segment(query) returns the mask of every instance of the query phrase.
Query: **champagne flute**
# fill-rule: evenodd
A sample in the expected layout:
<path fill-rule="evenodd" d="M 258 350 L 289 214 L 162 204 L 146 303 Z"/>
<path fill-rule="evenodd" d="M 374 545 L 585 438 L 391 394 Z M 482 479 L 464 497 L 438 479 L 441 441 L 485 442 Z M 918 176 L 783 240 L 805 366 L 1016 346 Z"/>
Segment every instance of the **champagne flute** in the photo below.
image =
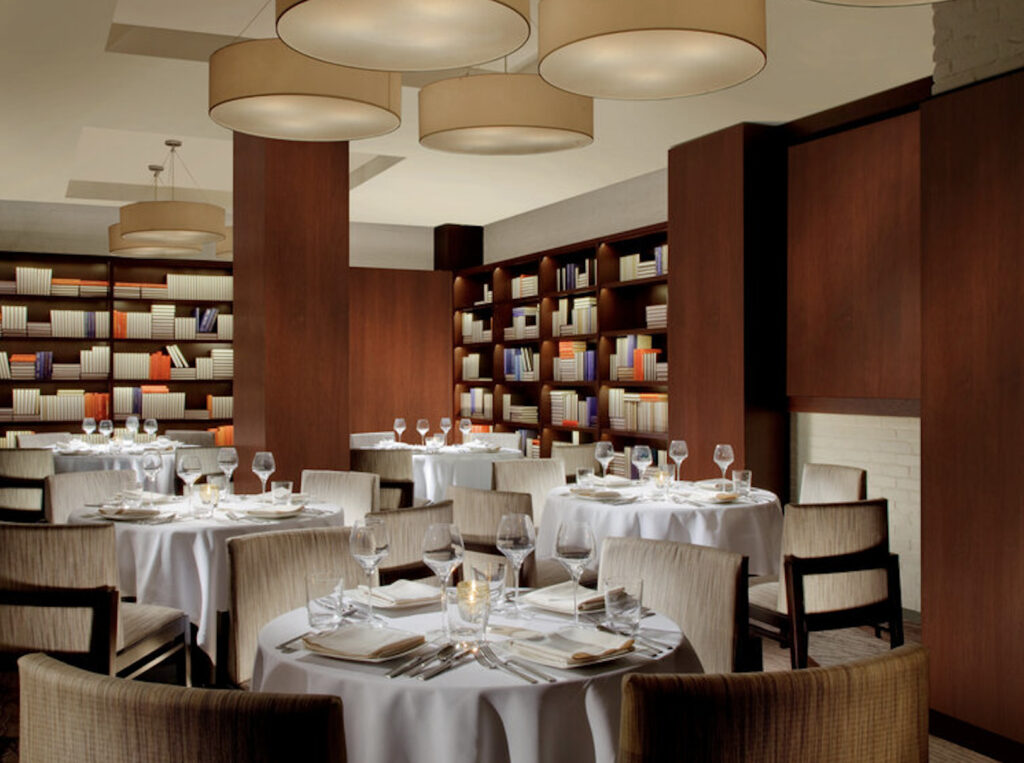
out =
<path fill-rule="evenodd" d="M 448 433 L 452 427 L 452 422 L 451 418 L 447 417 L 442 417 L 440 421 L 440 428 L 444 435 L 444 445 L 447 446 L 447 439 Z"/>
<path fill-rule="evenodd" d="M 251 468 L 254 473 L 261 481 L 261 494 L 266 493 L 266 484 L 268 479 L 272 475 L 276 468 L 275 461 L 272 452 L 257 452 L 254 456 Z"/>
<path fill-rule="evenodd" d="M 523 616 L 519 606 L 520 570 L 526 558 L 534 551 L 536 542 L 535 530 L 530 515 L 522 513 L 511 513 L 502 515 L 497 531 L 496 546 L 512 565 L 514 572 L 515 589 L 513 593 L 512 610 L 512 616 L 517 617 Z"/>
<path fill-rule="evenodd" d="M 468 418 L 462 418 L 459 423 L 459 429 L 462 434 L 462 440 L 464 444 L 466 443 L 473 426 L 471 420 Z"/>
<path fill-rule="evenodd" d="M 680 479 L 680 472 L 681 464 L 688 456 L 688 447 L 685 440 L 674 440 L 670 442 L 669 452 L 669 456 L 675 464 L 675 479 L 677 483 Z"/>
<path fill-rule="evenodd" d="M 441 601 L 442 631 L 446 642 L 450 641 L 451 636 L 447 609 L 448 605 L 447 589 L 453 572 L 461 563 L 464 555 L 464 544 L 458 525 L 447 523 L 436 523 L 429 526 L 424 536 L 422 544 L 422 557 L 425 564 L 431 569 L 441 582 Z"/>
<path fill-rule="evenodd" d="M 653 462 L 653 456 L 650 447 L 646 445 L 638 445 L 633 447 L 631 455 L 631 460 L 638 473 L 638 479 L 642 482 L 644 478 L 644 474 L 646 470 Z"/>
<path fill-rule="evenodd" d="M 238 465 L 238 455 L 235 447 L 223 447 L 218 452 L 217 459 L 218 465 L 225 476 L 225 494 L 229 494 L 233 493 L 233 488 L 231 480 L 232 476 Z"/>
<path fill-rule="evenodd" d="M 402 435 L 406 429 L 406 422 L 404 418 L 399 417 L 394 419 L 393 428 L 396 433 L 396 441 L 401 442 Z"/>
<path fill-rule="evenodd" d="M 108 419 L 104 419 L 99 423 L 98 432 L 106 438 L 109 444 L 110 439 L 113 434 L 114 430 L 113 422 Z"/>
<path fill-rule="evenodd" d="M 565 521 L 560 524 L 557 535 L 555 551 L 555 556 L 571 575 L 573 583 L 573 599 L 574 625 L 579 627 L 578 593 L 579 581 L 586 566 L 594 557 L 596 544 L 593 532 L 589 524 L 585 522 L 573 521 Z"/>
<path fill-rule="evenodd" d="M 598 441 L 595 446 L 595 459 L 602 465 L 602 477 L 606 478 L 608 475 L 608 471 L 610 464 L 614 459 L 614 447 L 612 442 L 608 441 Z"/>
<path fill-rule="evenodd" d="M 142 460 L 142 468 L 150 485 L 151 492 L 150 497 L 150 509 L 154 508 L 154 495 L 157 491 L 157 483 L 162 467 L 162 457 L 155 451 L 149 450 L 144 453 Z"/>
<path fill-rule="evenodd" d="M 724 491 L 726 488 L 726 471 L 728 467 L 734 460 L 734 452 L 731 444 L 716 444 L 713 456 L 714 462 L 718 465 L 722 473 L 722 481 L 720 489 Z"/>
<path fill-rule="evenodd" d="M 421 435 L 422 443 L 425 447 L 426 442 L 425 438 L 427 433 L 430 431 L 429 421 L 425 418 L 417 419 L 416 426 L 416 431 Z"/>
<path fill-rule="evenodd" d="M 145 433 L 152 436 L 156 434 L 158 430 L 158 421 L 154 418 L 147 418 L 143 423 L 143 429 Z"/>
<path fill-rule="evenodd" d="M 187 493 L 189 506 L 190 510 L 193 506 L 192 498 L 194 485 L 202 475 L 202 467 L 198 457 L 191 455 L 182 455 L 178 461 L 177 468 L 177 474 L 187 486 Z"/>
<path fill-rule="evenodd" d="M 373 585 L 372 576 L 376 566 L 389 554 L 389 547 L 387 527 L 380 517 L 369 516 L 355 522 L 352 527 L 349 546 L 351 554 L 367 575 L 367 589 L 368 621 L 371 625 L 378 626 L 382 625 L 382 621 L 375 617 L 373 609 L 372 590 Z"/>

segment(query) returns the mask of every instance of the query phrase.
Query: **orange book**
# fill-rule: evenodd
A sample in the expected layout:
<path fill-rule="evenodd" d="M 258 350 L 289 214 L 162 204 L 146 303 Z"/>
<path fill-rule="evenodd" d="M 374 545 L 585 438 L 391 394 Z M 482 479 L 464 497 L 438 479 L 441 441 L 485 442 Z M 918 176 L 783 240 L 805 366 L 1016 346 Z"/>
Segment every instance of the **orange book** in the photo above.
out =
<path fill-rule="evenodd" d="M 12 362 L 30 362 L 35 363 L 36 359 L 36 354 L 13 354 L 8 358 Z"/>
<path fill-rule="evenodd" d="M 564 419 L 562 422 L 562 426 L 577 427 L 579 426 L 579 422 L 576 420 L 572 420 Z"/>
<path fill-rule="evenodd" d="M 77 285 L 83 282 L 79 279 L 75 278 L 63 278 L 51 277 L 51 283 L 56 284 L 73 285 Z"/>
<path fill-rule="evenodd" d="M 80 285 L 103 286 L 109 286 L 109 282 L 105 280 L 91 280 L 81 279 L 78 281 Z"/>
<path fill-rule="evenodd" d="M 165 385 L 141 385 L 140 388 L 143 394 L 150 393 L 169 393 L 169 388 Z"/>
<path fill-rule="evenodd" d="M 643 348 L 634 350 L 633 362 L 634 380 L 639 381 L 645 380 L 643 373 L 643 359 L 645 355 L 653 354 L 657 355 L 661 353 L 660 349 Z"/>
<path fill-rule="evenodd" d="M 211 415 L 212 417 L 212 394 L 207 394 L 206 398 L 207 402 L 207 410 Z"/>
<path fill-rule="evenodd" d="M 215 444 L 218 446 L 234 446 L 233 425 L 223 425 L 210 430 L 214 432 L 215 438 Z"/>
<path fill-rule="evenodd" d="M 113 310 L 113 335 L 115 339 L 126 338 L 127 330 L 127 314 L 123 311 Z"/>

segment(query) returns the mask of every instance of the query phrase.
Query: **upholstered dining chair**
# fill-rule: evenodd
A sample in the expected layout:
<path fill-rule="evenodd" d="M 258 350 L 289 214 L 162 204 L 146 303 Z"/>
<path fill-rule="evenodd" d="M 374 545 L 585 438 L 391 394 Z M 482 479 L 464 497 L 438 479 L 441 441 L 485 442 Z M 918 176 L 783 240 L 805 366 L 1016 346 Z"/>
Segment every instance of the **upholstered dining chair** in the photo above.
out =
<path fill-rule="evenodd" d="M 650 763 L 668 761 L 711 763 L 744 763 L 754 761 L 785 763 L 862 763 L 903 763 L 928 760 L 928 698 L 927 653 L 922 646 L 906 646 L 882 655 L 838 666 L 797 671 L 733 674 L 628 674 L 623 680 L 618 760 L 622 763 Z"/>
<path fill-rule="evenodd" d="M 169 429 L 164 432 L 166 437 L 183 443 L 197 445 L 201 447 L 214 447 L 216 443 L 216 439 L 214 433 L 203 430 L 173 430 Z"/>
<path fill-rule="evenodd" d="M 539 526 L 547 494 L 553 489 L 565 485 L 565 469 L 562 462 L 552 458 L 546 459 L 527 459 L 502 460 L 493 462 L 493 485 L 495 490 L 501 491 L 527 493 L 531 496 L 534 522 Z"/>
<path fill-rule="evenodd" d="M 40 449 L 60 443 L 69 442 L 72 438 L 71 432 L 46 432 L 42 433 L 23 434 L 18 435 L 17 442 L 19 448 Z"/>
<path fill-rule="evenodd" d="M 93 588 L 103 586 L 116 588 L 118 581 L 115 531 L 113 525 L 61 525 L 0 523 L 0 580 L 12 587 Z M 114 669 L 118 675 L 134 678 L 165 659 L 178 655 L 179 680 L 189 683 L 190 660 L 188 648 L 189 619 L 185 613 L 168 607 L 122 602 L 119 608 Z M 85 641 L 90 619 L 83 613 L 67 613 L 59 619 L 46 613 L 23 608 L 5 608 L 4 616 L 0 618 L 0 644 L 21 644 L 45 651 L 73 649 Z"/>
<path fill-rule="evenodd" d="M 0 521 L 35 522 L 44 520 L 45 486 L 45 478 L 54 473 L 54 463 L 53 452 L 48 449 L 0 449 Z"/>
<path fill-rule="evenodd" d="M 374 448 L 382 441 L 395 441 L 395 433 L 392 429 L 387 431 L 369 432 L 350 433 L 349 437 L 350 441 L 350 449 L 369 448 Z"/>
<path fill-rule="evenodd" d="M 749 587 L 751 635 L 774 639 L 791 649 L 791 663 L 794 668 L 807 667 L 807 632 L 863 625 L 888 624 L 892 647 L 903 644 L 902 615 L 898 561 L 888 548 L 888 502 L 884 498 L 844 503 L 788 504 L 784 513 L 780 567 L 784 573 L 784 582 L 760 582 Z M 791 596 L 794 592 L 798 597 L 796 609 L 791 609 Z"/>
<path fill-rule="evenodd" d="M 123 490 L 129 489 L 137 485 L 136 473 L 128 470 L 99 470 L 97 471 L 71 472 L 50 475 L 46 478 L 47 498 L 45 509 L 45 519 L 52 524 L 66 524 L 72 512 L 83 507 L 87 504 L 95 504 L 108 500 Z"/>
<path fill-rule="evenodd" d="M 380 518 L 388 529 L 389 549 L 388 556 L 383 559 L 378 568 L 382 583 L 388 583 L 400 578 L 419 578 L 428 577 L 432 574 L 422 559 L 422 544 L 424 535 L 431 524 L 452 522 L 452 500 L 445 500 L 440 502 L 417 506 L 382 510 L 371 515 Z"/>
<path fill-rule="evenodd" d="M 356 521 L 365 517 L 367 513 L 378 510 L 380 503 L 380 475 L 353 471 L 315 470 L 303 470 L 301 474 L 301 492 L 309 494 L 313 500 L 337 504 L 342 507 L 346 525 L 350 526 Z"/>
<path fill-rule="evenodd" d="M 579 444 L 580 445 L 566 443 L 552 442 L 551 458 L 564 462 L 566 481 L 575 481 L 576 472 L 578 468 L 589 468 L 595 470 L 595 475 L 601 466 L 594 456 L 597 443 Z"/>
<path fill-rule="evenodd" d="M 175 476 L 178 471 L 178 467 L 182 459 L 186 457 L 192 457 L 198 459 L 201 470 L 201 476 L 198 482 L 219 482 L 224 476 L 217 459 L 221 448 L 212 445 L 208 447 L 204 446 L 189 448 L 180 448 L 175 451 Z M 181 483 L 180 479 L 176 482 Z"/>
<path fill-rule="evenodd" d="M 293 760 L 315 763 L 340 763 L 346 760 L 342 703 L 339 697 L 307 694 L 296 695 L 190 688 L 130 681 L 95 674 L 65 664 L 43 654 L 31 654 L 19 660 L 22 694 L 21 752 L 24 760 L 39 763 L 100 760 L 110 763 L 135 763 L 139 761 L 184 761 L 210 763 L 233 760 L 262 762 Z"/>
<path fill-rule="evenodd" d="M 862 468 L 828 464 L 807 463 L 802 468 L 799 498 L 799 503 L 806 504 L 845 502 L 867 499 L 867 472 Z"/>
<path fill-rule="evenodd" d="M 474 440 L 495 447 L 514 449 L 521 449 L 521 436 L 516 432 L 471 432 L 467 439 L 470 441 Z"/>
<path fill-rule="evenodd" d="M 412 450 L 393 450 L 351 449 L 350 454 L 350 464 L 352 471 L 376 474 L 380 477 L 380 507 L 386 509 L 413 506 L 413 479 Z"/>
<path fill-rule="evenodd" d="M 643 601 L 645 605 L 669 617 L 679 625 L 698 657 L 705 672 L 733 672 L 747 669 L 751 666 L 747 633 L 747 557 L 723 550 L 673 541 L 636 538 L 605 538 L 602 547 L 598 576 L 599 582 L 606 577 L 635 577 L 644 580 Z"/>
<path fill-rule="evenodd" d="M 344 579 L 346 588 L 365 582 L 365 575 L 349 552 L 349 527 L 334 527 L 291 530 L 238 536 L 228 539 L 230 578 L 230 615 L 227 663 L 227 676 L 234 685 L 246 689 L 251 681 L 260 628 L 280 615 L 306 604 L 305 579 L 310 572 L 337 570 Z"/>

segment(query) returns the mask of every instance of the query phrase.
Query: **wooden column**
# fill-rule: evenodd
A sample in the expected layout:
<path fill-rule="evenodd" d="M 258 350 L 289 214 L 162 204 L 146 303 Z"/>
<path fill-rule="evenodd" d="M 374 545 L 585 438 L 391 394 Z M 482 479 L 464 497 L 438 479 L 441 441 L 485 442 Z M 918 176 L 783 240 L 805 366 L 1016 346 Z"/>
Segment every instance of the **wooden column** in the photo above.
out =
<path fill-rule="evenodd" d="M 939 713 L 1024 744 L 1024 592 L 1024 511 L 1019 470 L 1024 460 L 1024 352 L 1021 345 L 1024 322 L 1024 149 L 1024 73 L 1016 73 L 932 99 L 921 106 L 922 186 L 922 560 L 923 643 L 929 648 L 931 707 Z M 1024 747 L 1018 745 L 1011 759 L 1017 759 Z"/>
<path fill-rule="evenodd" d="M 687 478 L 711 477 L 718 471 L 711 458 L 716 442 L 732 443 L 736 457 L 733 467 L 753 469 L 755 484 L 775 491 L 785 500 L 788 495 L 789 442 L 784 380 L 785 352 L 785 154 L 770 129 L 751 125 L 738 125 L 675 147 L 669 153 L 669 289 L 670 435 L 687 439 L 690 455 L 684 469 Z"/>
<path fill-rule="evenodd" d="M 349 191 L 347 143 L 309 143 L 263 139 L 235 133 L 234 142 L 235 332 L 234 420 L 240 466 L 236 478 L 241 490 L 257 489 L 259 484 L 248 468 L 255 450 L 273 451 L 278 469 L 270 479 L 291 479 L 298 485 L 302 468 L 348 468 L 349 458 L 349 304 Z"/>

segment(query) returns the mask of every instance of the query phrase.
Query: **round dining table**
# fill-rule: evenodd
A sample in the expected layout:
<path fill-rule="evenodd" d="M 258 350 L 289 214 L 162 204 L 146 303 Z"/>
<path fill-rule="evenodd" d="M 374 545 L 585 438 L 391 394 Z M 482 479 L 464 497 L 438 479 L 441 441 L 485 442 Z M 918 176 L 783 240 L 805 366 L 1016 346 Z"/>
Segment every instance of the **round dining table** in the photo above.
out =
<path fill-rule="evenodd" d="M 163 442 L 149 444 L 127 443 L 117 440 L 101 444 L 74 440 L 53 446 L 54 454 L 54 471 L 58 473 L 92 471 L 129 470 L 134 473 L 139 484 L 152 491 L 169 495 L 175 493 L 175 455 L 178 448 L 191 448 L 196 446 L 160 438 Z M 161 457 L 161 469 L 155 483 L 151 483 L 146 476 L 142 464 L 144 453 L 148 450 L 157 450 Z"/>
<path fill-rule="evenodd" d="M 297 609 L 273 620 L 260 631 L 252 687 L 256 691 L 331 694 L 342 698 L 348 761 L 361 762 L 528 763 L 549 762 L 592 763 L 615 760 L 618 742 L 622 675 L 631 672 L 702 672 L 698 657 L 672 620 L 656 615 L 644 619 L 641 632 L 665 645 L 659 652 L 631 653 L 609 662 L 570 669 L 533 665 L 554 680 L 529 683 L 503 670 L 487 669 L 472 659 L 431 679 L 385 676 L 403 657 L 377 663 L 352 662 L 316 654 L 305 649 L 301 640 L 285 643 L 309 629 L 305 609 Z M 569 617 L 539 612 L 529 619 L 508 619 L 496 614 L 490 619 L 498 633 L 508 633 L 510 628 L 528 629 L 518 634 L 549 632 L 571 624 Z M 387 626 L 425 635 L 438 629 L 440 616 L 437 606 L 386 617 Z M 487 636 L 499 657 L 505 655 L 500 634 Z"/>
<path fill-rule="evenodd" d="M 452 485 L 483 489 L 492 489 L 492 465 L 495 461 L 520 459 L 524 457 L 519 449 L 466 445 L 451 445 L 432 450 L 428 449 L 413 454 L 414 497 L 434 503 L 445 500 L 448 486 Z"/>
<path fill-rule="evenodd" d="M 604 491 L 596 489 L 589 494 L 573 486 L 555 488 L 547 494 L 537 533 L 536 555 L 539 560 L 555 558 L 555 543 L 559 526 L 564 521 L 580 521 L 588 523 L 593 530 L 596 543 L 595 555 L 589 566 L 593 571 L 598 569 L 602 540 L 607 537 L 633 537 L 670 540 L 723 549 L 748 556 L 750 575 L 778 575 L 782 528 L 782 512 L 778 497 L 768 490 L 752 489 L 749 495 L 720 503 L 708 484 L 676 483 L 668 493 L 656 493 L 649 483 L 642 486 L 633 484 Z"/>

